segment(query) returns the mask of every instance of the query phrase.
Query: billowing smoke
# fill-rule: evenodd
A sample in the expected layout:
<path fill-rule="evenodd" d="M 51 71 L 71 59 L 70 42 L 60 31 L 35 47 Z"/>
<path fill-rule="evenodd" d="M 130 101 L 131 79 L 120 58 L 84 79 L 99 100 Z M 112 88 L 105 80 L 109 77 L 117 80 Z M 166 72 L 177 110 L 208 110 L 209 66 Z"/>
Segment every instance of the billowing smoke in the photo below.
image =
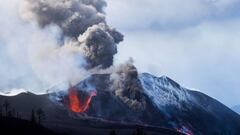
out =
<path fill-rule="evenodd" d="M 75 85 L 92 74 L 96 74 L 106 73 L 110 74 L 110 86 L 116 96 L 130 107 L 136 110 L 143 110 L 145 107 L 145 100 L 141 93 L 143 92 L 138 78 L 138 73 L 131 61 L 119 66 L 113 66 L 113 60 L 114 56 L 117 52 L 117 44 L 123 41 L 123 35 L 106 23 L 105 14 L 103 10 L 106 5 L 105 0 L 11 0 L 7 2 L 0 1 L 0 13 L 6 13 L 6 17 L 0 19 L 9 17 L 12 21 L 0 20 L 0 22 L 7 22 L 0 27 L 6 35 L 0 35 L 0 43 L 6 47 L 0 52 L 6 52 L 1 59 L 7 61 L 1 65 L 6 68 L 10 67 L 11 72 L 5 72 L 0 68 L 0 73 L 2 77 L 0 81 L 5 81 L 10 83 L 5 85 L 0 84 L 0 89 L 7 88 L 23 88 L 32 91 L 47 90 L 51 86 L 60 85 L 62 83 Z M 15 11 L 17 12 L 11 13 L 9 13 Z"/>
<path fill-rule="evenodd" d="M 132 63 L 134 62 L 130 59 L 129 61 L 121 65 L 120 65 L 114 69 L 111 75 L 111 80 L 113 84 L 112 87 L 116 96 L 118 97 L 126 104 L 131 108 L 135 110 L 140 111 L 144 110 L 146 106 L 146 102 L 145 98 L 142 93 L 143 93 L 143 89 L 138 78 L 138 72 L 136 68 Z"/>
<path fill-rule="evenodd" d="M 105 0 L 10 0 L 8 1 L 0 1 L 0 27 L 1 31 L 0 38 L 0 53 L 1 57 L 0 70 L 0 89 L 5 90 L 15 88 L 22 88 L 36 92 L 43 91 L 49 88 L 49 86 L 56 85 L 63 82 L 70 82 L 74 85 L 91 74 L 89 69 L 96 68 L 107 68 L 113 64 L 113 58 L 117 51 L 117 44 L 123 40 L 123 35 L 114 29 L 107 25 L 105 18 L 105 14 L 103 10 L 106 5 Z"/>
<path fill-rule="evenodd" d="M 37 21 L 37 22 L 41 27 L 45 27 L 51 24 L 55 24 L 61 28 L 65 36 L 73 37 L 77 38 L 80 34 L 84 33 L 89 27 L 95 24 L 104 23 L 105 23 L 105 16 L 103 12 L 103 8 L 106 4 L 105 1 L 101 0 L 24 0 L 22 10 L 22 14 L 24 18 L 29 20 L 32 21 Z"/>
<path fill-rule="evenodd" d="M 105 20 L 105 15 L 103 9 L 106 5 L 105 1 L 101 0 L 24 0 L 21 12 L 24 19 L 29 21 L 36 22 L 39 26 L 43 28 L 47 27 L 51 25 L 55 25 L 59 27 L 63 34 L 63 40 L 71 40 L 71 45 L 75 47 L 75 49 L 80 51 L 85 58 L 87 62 L 86 68 L 93 68 L 97 66 L 101 66 L 103 68 L 107 68 L 113 64 L 113 56 L 117 53 L 117 49 L 116 44 L 123 40 L 123 36 L 119 32 L 112 28 L 108 26 Z M 68 42 L 64 44 L 69 44 Z"/>

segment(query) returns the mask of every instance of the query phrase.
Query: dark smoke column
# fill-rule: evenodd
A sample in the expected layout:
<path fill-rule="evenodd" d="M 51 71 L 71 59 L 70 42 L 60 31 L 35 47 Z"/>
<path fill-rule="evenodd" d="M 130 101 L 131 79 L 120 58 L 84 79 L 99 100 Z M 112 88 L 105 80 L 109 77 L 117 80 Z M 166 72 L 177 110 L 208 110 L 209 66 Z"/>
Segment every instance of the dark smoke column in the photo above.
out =
<path fill-rule="evenodd" d="M 64 40 L 68 39 L 72 40 L 71 45 L 78 48 L 82 54 L 86 59 L 87 63 L 86 68 L 88 69 L 93 68 L 99 66 L 103 68 L 107 68 L 113 64 L 113 57 L 117 52 L 117 44 L 123 40 L 123 35 L 114 29 L 108 26 L 106 22 L 105 14 L 102 9 L 106 6 L 106 2 L 103 0 L 24 0 L 22 7 L 22 17 L 28 21 L 35 22 L 42 28 L 47 27 L 51 25 L 55 25 L 59 27 L 62 32 L 62 36 Z"/>
<path fill-rule="evenodd" d="M 79 54 L 85 58 L 86 62 L 85 68 L 90 69 L 96 67 L 106 68 L 110 67 L 113 63 L 113 58 L 117 51 L 117 44 L 123 40 L 123 35 L 111 27 L 106 23 L 105 14 L 102 9 L 106 6 L 106 2 L 103 0 L 23 0 L 21 12 L 22 17 L 27 21 L 37 23 L 40 28 L 44 29 L 52 26 L 53 25 L 59 27 L 63 34 L 61 35 L 65 42 L 63 44 L 59 44 L 59 49 L 68 49 L 73 50 L 74 55 L 79 56 Z M 110 73 L 111 75 L 110 84 L 113 90 L 115 95 L 124 103 L 134 110 L 142 111 L 145 109 L 146 103 L 141 84 L 138 78 L 138 73 L 135 67 L 130 61 L 125 64 L 121 65 L 114 70 L 114 73 Z"/>

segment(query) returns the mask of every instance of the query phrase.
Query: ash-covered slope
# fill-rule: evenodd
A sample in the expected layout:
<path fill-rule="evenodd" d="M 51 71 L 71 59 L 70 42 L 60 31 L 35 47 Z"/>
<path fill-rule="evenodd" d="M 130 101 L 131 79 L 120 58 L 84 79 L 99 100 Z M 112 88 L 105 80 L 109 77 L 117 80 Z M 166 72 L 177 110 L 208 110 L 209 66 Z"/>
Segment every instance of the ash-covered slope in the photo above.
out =
<path fill-rule="evenodd" d="M 144 90 L 148 97 L 151 98 L 152 102 L 160 111 L 164 113 L 164 116 L 168 119 L 166 124 L 170 123 L 178 128 L 186 128 L 190 130 L 195 134 L 202 134 L 206 135 L 219 134 L 226 134 L 235 135 L 240 134 L 240 118 L 237 114 L 227 107 L 216 100 L 202 93 L 196 91 L 192 91 L 184 88 L 169 78 L 164 76 L 159 78 L 148 74 L 141 74 L 139 78 L 144 88 Z"/>
<path fill-rule="evenodd" d="M 144 99 L 145 108 L 140 110 L 126 104 L 124 100 L 121 100 L 121 97 L 117 96 L 111 86 L 109 75 L 95 75 L 84 81 L 79 84 L 80 85 L 91 83 L 95 85 L 98 92 L 96 97 L 93 97 L 92 104 L 86 113 L 90 116 L 117 121 L 122 121 L 136 123 L 141 123 L 170 128 L 177 130 L 184 133 L 204 135 L 221 134 L 229 134 L 233 135 L 240 134 L 240 116 L 227 107 L 216 100 L 202 93 L 196 91 L 192 91 L 182 87 L 177 83 L 165 76 L 159 78 L 149 74 L 144 73 L 139 75 L 137 80 L 133 80 L 133 85 L 139 85 L 138 88 L 142 90 L 132 91 L 131 84 L 126 84 L 125 95 L 122 97 L 130 98 L 130 100 L 135 100 Z"/>
<path fill-rule="evenodd" d="M 240 114 L 240 105 L 235 105 L 237 106 L 232 107 L 232 111 L 233 110 L 239 114 Z"/>

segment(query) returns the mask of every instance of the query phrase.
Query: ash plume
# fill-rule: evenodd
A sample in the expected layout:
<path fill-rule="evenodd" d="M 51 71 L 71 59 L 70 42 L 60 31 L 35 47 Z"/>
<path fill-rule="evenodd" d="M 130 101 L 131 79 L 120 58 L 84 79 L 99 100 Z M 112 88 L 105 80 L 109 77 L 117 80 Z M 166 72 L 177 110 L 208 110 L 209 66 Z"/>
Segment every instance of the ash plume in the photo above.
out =
<path fill-rule="evenodd" d="M 4 64 L 6 65 L 10 64 L 15 72 L 16 69 L 20 71 L 11 73 L 19 86 L 14 83 L 10 87 L 17 88 L 25 88 L 29 90 L 36 89 L 34 92 L 40 90 L 46 90 L 51 87 L 62 83 L 69 83 L 74 86 L 80 82 L 93 74 L 107 73 L 110 75 L 109 86 L 115 95 L 124 103 L 134 110 L 143 110 L 145 107 L 145 100 L 142 94 L 143 90 L 138 79 L 138 74 L 137 70 L 131 61 L 128 62 L 119 66 L 113 66 L 113 60 L 114 56 L 117 52 L 117 46 L 123 39 L 123 35 L 115 29 L 108 25 L 105 18 L 104 8 L 107 3 L 103 0 L 19 0 L 10 0 L 15 4 L 11 4 L 8 2 L 0 2 L 0 10 L 7 10 L 0 13 L 7 13 L 6 16 L 13 18 L 5 25 L 0 25 L 1 29 L 5 32 L 8 33 L 7 36 L 0 35 L 0 40 L 9 47 L 9 51 L 15 53 L 7 54 L 14 59 L 10 63 Z M 16 15 L 9 12 L 11 5 L 15 5 L 11 8 L 15 10 L 20 8 Z M 17 33 L 13 41 L 12 33 Z M 16 66 L 11 65 L 12 62 L 20 64 Z M 24 85 L 20 82 L 17 80 L 24 80 Z M 9 77 L 8 74 L 4 73 L 4 77 Z M 17 62 L 19 61 L 19 58 L 23 58 L 21 62 Z M 9 4 L 5 8 L 6 3 Z M 16 51 L 13 49 L 20 49 Z M 6 22 L 6 20 L 0 22 Z"/>
<path fill-rule="evenodd" d="M 129 61 L 123 64 L 122 64 L 115 68 L 110 77 L 112 82 L 112 89 L 114 89 L 114 94 L 121 100 L 131 108 L 134 110 L 138 111 L 142 111 L 144 110 L 146 106 L 146 102 L 145 98 L 142 93 L 143 93 L 143 89 L 140 82 L 138 78 L 138 72 L 136 68 L 133 64 L 133 61 L 130 59 Z"/>
<path fill-rule="evenodd" d="M 36 21 L 41 27 L 45 27 L 51 24 L 55 24 L 61 28 L 65 36 L 73 37 L 77 38 L 78 36 L 86 31 L 88 27 L 92 26 L 92 25 L 100 23 L 105 22 L 105 16 L 103 12 L 103 8 L 106 4 L 105 1 L 99 0 L 44 0 L 25 0 L 22 4 L 22 8 L 21 12 L 23 17 L 24 18 L 30 21 Z"/>
<path fill-rule="evenodd" d="M 100 66 L 103 68 L 107 68 L 113 64 L 113 57 L 117 52 L 117 44 L 123 40 L 123 35 L 114 29 L 108 26 L 105 19 L 105 15 L 102 9 L 106 6 L 106 2 L 102 0 L 24 0 L 21 11 L 22 17 L 26 20 L 32 22 L 36 22 L 42 29 L 51 25 L 55 25 L 59 27 L 63 34 L 62 36 L 63 40 L 71 40 L 71 45 L 77 48 L 74 49 L 80 50 L 81 53 L 85 58 L 87 62 L 86 68 L 88 69 Z M 64 44 L 69 44 L 68 42 Z"/>

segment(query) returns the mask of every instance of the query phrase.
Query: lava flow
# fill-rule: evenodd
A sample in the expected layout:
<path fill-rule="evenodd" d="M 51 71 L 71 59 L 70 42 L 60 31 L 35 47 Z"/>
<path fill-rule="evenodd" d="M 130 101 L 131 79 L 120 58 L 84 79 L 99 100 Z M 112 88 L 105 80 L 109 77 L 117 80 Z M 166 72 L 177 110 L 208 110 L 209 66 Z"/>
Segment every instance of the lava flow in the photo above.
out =
<path fill-rule="evenodd" d="M 92 99 L 92 97 L 96 96 L 96 92 L 90 92 L 90 94 L 88 93 L 85 97 L 81 96 L 80 98 L 78 91 L 77 92 L 76 88 L 72 87 L 69 90 L 69 106 L 71 110 L 72 111 L 78 113 L 82 113 L 86 111 L 89 107 L 89 105 Z"/>

